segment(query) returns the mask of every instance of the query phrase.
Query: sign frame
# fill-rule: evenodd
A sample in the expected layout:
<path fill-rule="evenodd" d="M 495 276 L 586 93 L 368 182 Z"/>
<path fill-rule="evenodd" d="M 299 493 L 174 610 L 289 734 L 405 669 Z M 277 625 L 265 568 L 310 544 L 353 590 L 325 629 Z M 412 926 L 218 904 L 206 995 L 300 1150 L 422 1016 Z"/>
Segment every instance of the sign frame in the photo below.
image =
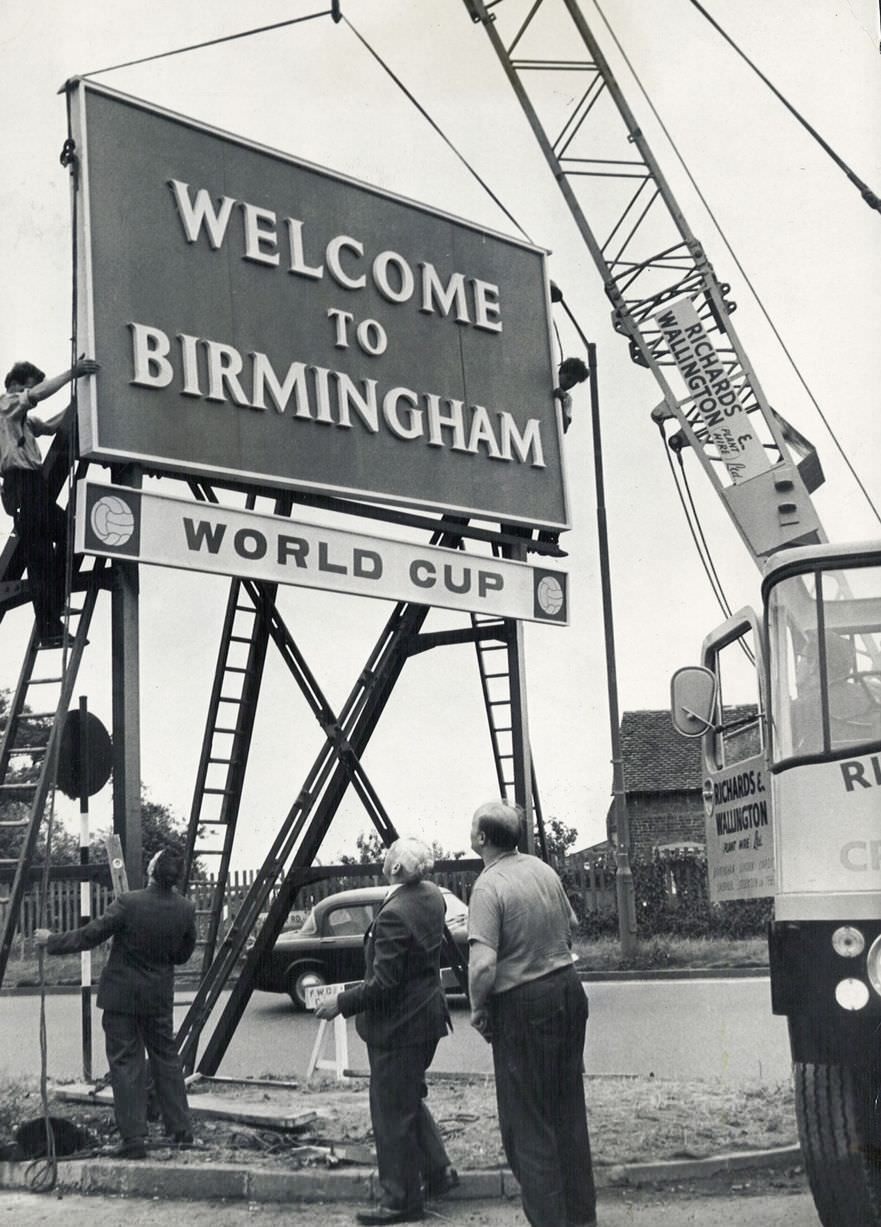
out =
<path fill-rule="evenodd" d="M 503 523 L 507 522 L 554 530 L 566 530 L 571 526 L 561 416 L 553 391 L 556 380 L 550 298 L 550 285 L 547 274 L 547 249 L 373 186 L 284 152 L 82 79 L 70 82 L 72 128 L 80 162 L 78 197 L 76 214 L 79 293 L 78 347 L 96 358 L 106 368 L 96 377 L 84 382 L 79 394 L 79 423 L 82 455 L 86 459 L 112 464 L 138 464 L 147 471 L 180 476 L 201 476 L 220 484 L 288 489 L 325 494 L 372 503 L 439 511 Z M 493 244 L 501 245 L 496 253 L 497 264 L 505 253 L 507 260 L 527 260 L 531 278 L 540 268 L 540 276 L 534 275 L 535 286 L 542 286 L 543 303 L 522 291 L 523 309 L 513 322 L 506 345 L 518 348 L 523 341 L 522 320 L 535 316 L 541 320 L 541 336 L 535 340 L 535 353 L 540 355 L 541 371 L 534 364 L 528 368 L 534 387 L 522 393 L 525 409 L 519 408 L 519 417 L 503 408 L 497 411 L 502 427 L 509 418 L 513 424 L 507 427 L 508 453 L 501 458 L 512 462 L 500 473 L 499 459 L 493 456 L 493 445 L 476 425 L 477 412 L 468 428 L 467 447 L 458 448 L 458 436 L 443 423 L 434 432 L 434 446 L 428 436 L 428 425 L 424 423 L 423 440 L 430 446 L 408 452 L 408 465 L 390 462 L 389 457 L 400 456 L 401 441 L 407 437 L 404 433 L 385 441 L 386 452 L 377 452 L 383 462 L 369 473 L 370 480 L 358 483 L 345 477 L 346 473 L 358 475 L 365 467 L 354 461 L 338 480 L 323 476 L 316 478 L 315 472 L 303 475 L 264 471 L 261 467 L 236 467 L 197 457 L 192 452 L 175 454 L 167 447 L 138 443 L 122 445 L 123 441 L 110 435 L 102 421 L 103 406 L 113 401 L 111 412 L 130 415 L 126 422 L 143 422 L 149 416 L 135 410 L 143 408 L 145 388 L 133 386 L 137 381 L 131 378 L 126 389 L 120 374 L 121 357 L 110 354 L 102 339 L 111 332 L 107 323 L 109 278 L 106 267 L 109 257 L 101 254 L 97 231 L 104 232 L 110 208 L 93 189 L 92 159 L 99 167 L 95 174 L 99 183 L 107 184 L 109 171 L 100 169 L 97 138 L 94 156 L 90 148 L 90 120 L 87 112 L 91 101 L 98 99 L 125 109 L 147 123 L 158 120 L 185 134 L 182 141 L 193 135 L 220 143 L 235 154 L 269 160 L 274 170 L 286 168 L 301 175 L 314 177 L 322 183 L 359 193 L 359 205 L 364 198 L 374 202 L 382 219 L 382 208 L 403 210 L 423 224 L 455 228 L 451 232 L 463 243 L 479 244 L 491 253 Z M 125 280 L 134 281 L 131 269 L 136 256 L 127 251 L 125 242 L 120 239 L 111 249 L 120 260 L 119 284 L 112 287 L 120 299 L 119 312 L 126 313 L 130 305 L 126 300 Z M 478 383 L 474 398 L 481 396 L 478 377 L 481 371 L 478 355 L 491 352 L 487 338 L 493 330 L 487 324 L 487 333 L 476 333 L 468 378 Z M 426 398 L 434 397 L 444 407 L 463 404 L 468 412 L 482 410 L 486 417 L 490 413 L 478 399 L 456 400 L 456 388 L 450 392 L 443 388 L 438 396 L 434 390 L 423 392 Z M 186 399 L 181 391 L 176 400 L 192 414 L 192 435 L 204 441 L 211 439 L 211 431 L 206 427 L 200 431 L 197 426 L 204 425 L 204 407 Z M 433 475 L 433 485 L 407 473 L 410 461 Z M 504 388 L 511 376 L 500 372 L 504 364 L 486 376 Z M 158 181 L 169 200 L 169 185 L 178 181 L 162 177 L 168 167 L 156 172 Z M 451 453 L 471 450 L 470 460 L 479 461 L 478 468 L 461 466 L 461 456 Z M 138 257 L 145 264 L 140 278 L 146 286 L 150 283 L 148 255 Z M 170 229 L 163 242 L 172 243 L 170 233 L 178 224 L 170 210 L 166 223 Z M 539 443 L 531 450 L 525 446 L 534 423 L 534 433 L 539 432 Z M 220 337 L 215 341 L 204 340 L 205 347 L 232 348 Z M 285 450 L 277 446 L 270 457 L 280 463 Z M 532 485 L 517 469 L 534 469 Z M 147 327 L 127 317 L 124 327 L 131 328 Z M 293 455 L 305 450 L 288 442 L 287 451 Z M 170 432 L 157 429 L 156 438 L 164 443 Z M 161 265 L 163 278 L 170 275 L 170 260 Z M 505 431 L 496 430 L 496 441 L 505 441 Z M 412 488 L 395 488 L 395 483 L 409 481 Z M 450 470 L 460 474 L 461 480 L 449 481 Z M 296 412 L 288 417 L 305 417 L 298 403 Z M 188 336 L 184 328 L 174 333 L 178 339 Z M 308 436 L 302 431 L 292 438 L 303 440 Z M 200 301 L 211 298 L 200 288 Z M 443 342 L 448 348 L 455 334 L 447 330 L 451 339 Z M 447 446 L 447 429 L 455 443 Z M 235 423 L 244 422 L 248 416 L 246 411 Z M 90 118 L 101 128 L 96 112 Z M 215 406 L 210 410 L 220 420 L 219 410 Z M 439 436 L 445 441 L 439 447 L 435 442 Z M 208 361 L 200 349 L 200 362 Z M 309 372 L 318 371 L 318 366 L 309 366 Z M 315 442 L 313 450 L 318 453 L 321 447 Z M 536 331 L 529 327 L 528 336 L 532 337 Z M 316 459 L 314 467 L 317 472 L 321 463 Z M 180 374 L 182 389 L 187 380 Z M 474 279 L 474 285 L 489 284 Z M 184 242 L 181 253 L 189 251 Z M 202 337 L 192 337 L 194 344 Z M 383 402 L 383 416 L 388 416 Z M 253 420 L 253 406 L 248 406 Z M 126 142 L 119 141 L 120 151 Z M 119 179 L 128 182 L 122 173 Z M 442 415 L 439 409 L 434 420 Z M 371 435 L 366 442 L 374 443 Z"/>
<path fill-rule="evenodd" d="M 357 532 L 328 525 L 292 520 L 288 517 L 137 489 L 85 477 L 76 485 L 76 551 L 103 557 L 357 596 L 413 603 L 456 611 L 564 627 L 570 624 L 570 588 L 568 572 L 535 564 Z"/>

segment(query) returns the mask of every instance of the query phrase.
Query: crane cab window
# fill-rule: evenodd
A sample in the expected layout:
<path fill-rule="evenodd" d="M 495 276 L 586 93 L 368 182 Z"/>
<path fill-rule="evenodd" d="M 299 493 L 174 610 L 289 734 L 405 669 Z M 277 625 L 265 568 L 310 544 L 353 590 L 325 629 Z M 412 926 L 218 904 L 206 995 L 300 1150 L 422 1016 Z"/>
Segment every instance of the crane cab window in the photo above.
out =
<path fill-rule="evenodd" d="M 756 688 L 755 652 L 754 637 L 751 629 L 746 629 L 738 637 L 716 647 L 710 664 L 718 680 L 717 701 L 714 732 L 711 737 L 713 767 L 718 771 L 755 757 L 763 751 L 763 737 L 760 704 Z"/>
<path fill-rule="evenodd" d="M 772 587 L 768 606 L 772 723 L 772 748 L 775 761 L 792 757 L 838 754 L 881 741 L 881 567 L 866 567 L 857 569 L 788 577 Z"/>

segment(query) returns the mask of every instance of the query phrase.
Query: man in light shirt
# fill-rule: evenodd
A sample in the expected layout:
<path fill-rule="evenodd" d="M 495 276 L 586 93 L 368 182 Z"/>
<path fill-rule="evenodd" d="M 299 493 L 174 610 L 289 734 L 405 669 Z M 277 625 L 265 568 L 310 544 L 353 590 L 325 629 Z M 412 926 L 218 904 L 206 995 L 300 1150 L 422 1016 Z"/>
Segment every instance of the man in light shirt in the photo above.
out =
<path fill-rule="evenodd" d="M 588 1227 L 596 1223 L 596 1202 L 583 1085 L 583 1053 L 588 1002 L 573 965 L 571 938 L 577 921 L 557 873 L 540 859 L 518 852 L 521 823 L 518 811 L 502 801 L 479 806 L 472 821 L 471 846 L 485 863 L 469 900 L 469 986 L 472 1025 L 492 1044 L 500 1131 L 508 1162 L 521 1187 L 523 1210 L 532 1227 Z"/>

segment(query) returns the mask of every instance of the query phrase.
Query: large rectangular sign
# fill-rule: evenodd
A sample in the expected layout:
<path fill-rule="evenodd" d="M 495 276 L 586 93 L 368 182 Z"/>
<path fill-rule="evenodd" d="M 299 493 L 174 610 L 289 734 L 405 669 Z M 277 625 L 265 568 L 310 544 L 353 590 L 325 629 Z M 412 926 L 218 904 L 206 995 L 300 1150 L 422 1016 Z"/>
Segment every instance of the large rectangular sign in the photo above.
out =
<path fill-rule="evenodd" d="M 439 547 L 424 546 L 290 520 L 285 517 L 240 510 L 85 480 L 77 485 L 76 551 L 111 557 L 121 557 L 147 563 L 448 608 L 494 616 L 568 625 L 568 575 L 556 570 Z"/>
<path fill-rule="evenodd" d="M 691 300 L 681 298 L 653 316 L 689 393 L 689 397 L 728 471 L 732 483 L 737 484 L 766 471 L 771 466 L 767 454 L 753 427 L 743 402 L 744 388 L 729 380 L 729 368 L 719 355 Z"/>
<path fill-rule="evenodd" d="M 771 798 L 764 756 L 758 755 L 712 775 L 704 781 L 705 827 L 710 901 L 716 903 L 739 899 L 755 899 L 773 895 L 775 890 L 774 837 L 771 810 Z"/>
<path fill-rule="evenodd" d="M 102 370 L 80 393 L 80 440 L 84 456 L 111 462 L 134 460 L 156 470 L 324 492 L 555 528 L 568 526 L 551 337 L 545 251 L 87 82 L 74 88 L 72 112 L 78 159 L 79 348 L 98 358 Z"/>

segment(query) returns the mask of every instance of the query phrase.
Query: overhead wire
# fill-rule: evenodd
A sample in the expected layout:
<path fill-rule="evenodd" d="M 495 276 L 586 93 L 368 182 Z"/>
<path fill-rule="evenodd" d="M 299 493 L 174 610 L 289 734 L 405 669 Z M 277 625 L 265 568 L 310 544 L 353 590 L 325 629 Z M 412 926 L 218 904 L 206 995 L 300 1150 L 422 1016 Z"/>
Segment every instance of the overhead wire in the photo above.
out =
<path fill-rule="evenodd" d="M 682 480 L 681 485 L 675 470 L 662 423 L 658 423 L 673 481 L 695 549 L 714 596 L 725 618 L 729 618 L 732 612 L 704 533 L 688 482 L 681 454 L 678 456 Z M 558 300 L 586 349 L 589 343 L 585 333 L 562 293 L 558 289 Z M 754 655 L 742 638 L 737 641 L 751 663 L 755 663 Z M 554 324 L 559 344 L 559 332 Z"/>
<path fill-rule="evenodd" d="M 801 371 L 793 355 L 774 322 L 759 293 L 734 250 L 721 224 L 697 182 L 677 144 L 651 99 L 639 75 L 615 33 L 598 0 L 592 0 L 608 32 L 654 117 L 732 259 L 772 332 L 790 366 L 837 450 L 857 487 L 877 520 L 881 523 L 881 513 L 873 500 Z"/>
<path fill-rule="evenodd" d="M 212 39 L 123 62 L 81 74 L 85 78 L 89 78 L 120 69 L 139 65 L 201 49 L 245 38 L 312 20 L 316 18 L 334 15 L 334 9 L 326 9 L 314 13 Z"/>
<path fill-rule="evenodd" d="M 797 109 L 757 66 L 698 0 L 689 0 L 692 5 L 723 38 L 778 99 L 797 121 L 808 132 L 859 191 L 863 199 L 873 210 L 881 212 L 881 200 L 819 133 L 801 114 Z"/>
<path fill-rule="evenodd" d="M 123 62 L 81 74 L 85 78 L 92 78 L 105 73 L 154 61 L 284 28 L 321 17 L 331 16 L 336 21 L 342 20 L 407 98 L 461 162 L 498 207 L 527 241 L 533 242 L 529 235 L 500 199 L 404 83 L 347 17 L 337 11 L 337 6 L 300 17 L 255 28 Z"/>
<path fill-rule="evenodd" d="M 690 487 L 681 453 L 676 453 L 679 466 L 679 475 L 677 475 L 662 423 L 658 423 L 664 450 L 675 488 L 694 544 L 714 596 L 724 617 L 728 620 L 732 615 L 732 609 L 716 567 L 699 516 Z M 745 656 L 751 664 L 755 666 L 755 655 L 741 636 L 737 641 Z"/>
<path fill-rule="evenodd" d="M 445 143 L 504 214 L 528 241 L 532 242 L 530 236 L 471 164 L 452 142 L 437 123 L 398 76 L 394 72 L 345 15 L 341 19 L 352 31 L 366 49 L 376 60 L 392 80 Z"/>

